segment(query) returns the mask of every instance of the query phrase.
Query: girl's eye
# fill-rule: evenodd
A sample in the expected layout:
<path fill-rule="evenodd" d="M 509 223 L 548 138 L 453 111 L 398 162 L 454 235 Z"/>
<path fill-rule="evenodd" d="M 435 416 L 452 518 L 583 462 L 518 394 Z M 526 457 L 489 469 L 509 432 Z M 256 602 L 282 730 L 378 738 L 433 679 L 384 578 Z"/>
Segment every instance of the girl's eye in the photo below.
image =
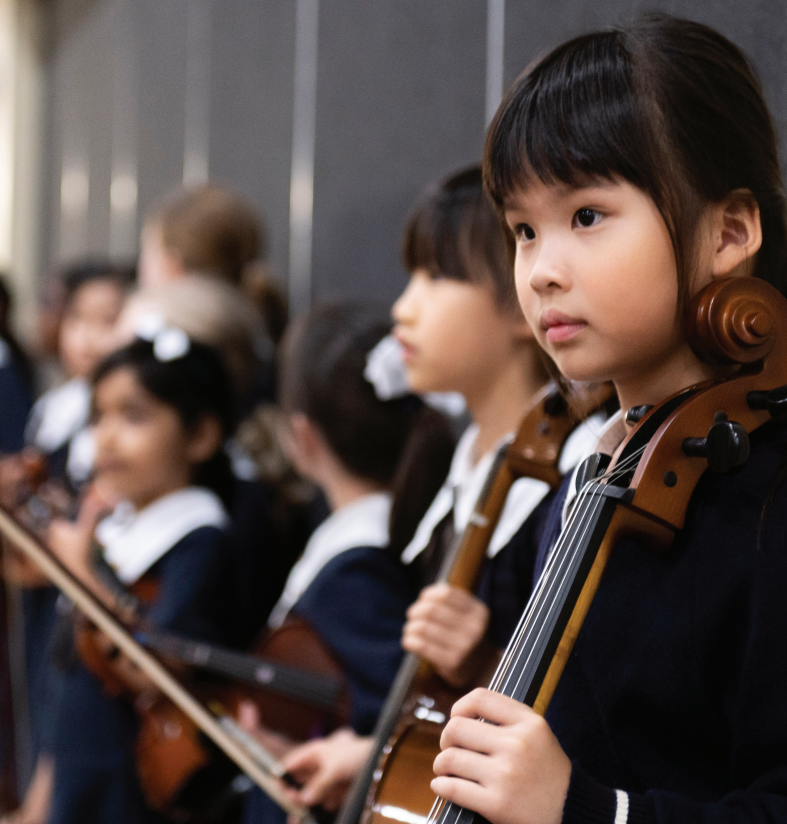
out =
<path fill-rule="evenodd" d="M 522 223 L 515 226 L 515 235 L 518 240 L 524 240 L 531 241 L 535 239 L 535 230 L 528 224 Z"/>
<path fill-rule="evenodd" d="M 574 218 L 575 224 L 581 227 L 586 228 L 590 227 L 598 223 L 602 216 L 601 213 L 596 210 L 589 208 L 581 208 L 575 213 Z"/>

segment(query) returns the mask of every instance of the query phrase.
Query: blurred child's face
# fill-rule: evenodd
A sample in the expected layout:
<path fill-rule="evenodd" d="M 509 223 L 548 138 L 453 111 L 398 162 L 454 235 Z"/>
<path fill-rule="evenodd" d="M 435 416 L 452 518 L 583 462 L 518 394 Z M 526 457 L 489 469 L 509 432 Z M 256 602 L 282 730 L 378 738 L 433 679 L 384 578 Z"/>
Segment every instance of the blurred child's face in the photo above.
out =
<path fill-rule="evenodd" d="M 394 305 L 392 312 L 395 323 L 394 334 L 403 347 L 409 387 L 416 393 L 452 391 L 462 393 L 472 407 L 473 398 L 493 383 L 501 364 L 509 362 L 512 349 L 522 338 L 531 336 L 519 313 L 502 310 L 496 302 L 491 288 L 474 283 L 434 276 L 424 269 L 417 269 L 412 273 L 408 286 Z"/>
<path fill-rule="evenodd" d="M 108 280 L 93 280 L 78 287 L 64 311 L 59 337 L 60 358 L 69 377 L 87 377 L 104 357 L 114 350 L 113 328 L 123 304 L 124 294 L 116 284 Z"/>
<path fill-rule="evenodd" d="M 165 247 L 161 227 L 154 223 L 148 223 L 143 229 L 141 235 L 141 247 L 138 268 L 138 279 L 142 287 L 149 287 L 162 285 L 183 276 L 184 272 L 182 263 L 177 256 Z"/>
<path fill-rule="evenodd" d="M 194 462 L 194 436 L 187 431 L 177 411 L 151 394 L 141 385 L 132 369 L 122 367 L 112 372 L 94 388 L 94 429 L 96 444 L 96 478 L 99 484 L 119 498 L 129 500 L 139 509 L 160 497 L 190 485 Z"/>

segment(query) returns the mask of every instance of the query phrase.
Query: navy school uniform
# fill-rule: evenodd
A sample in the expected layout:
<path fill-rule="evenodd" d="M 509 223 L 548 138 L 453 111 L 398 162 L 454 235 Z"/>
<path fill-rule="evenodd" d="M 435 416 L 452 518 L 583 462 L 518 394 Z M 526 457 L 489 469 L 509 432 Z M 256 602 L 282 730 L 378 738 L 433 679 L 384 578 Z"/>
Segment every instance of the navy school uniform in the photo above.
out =
<path fill-rule="evenodd" d="M 10 346 L 0 338 L 0 453 L 8 454 L 20 451 L 24 445 L 24 432 L 32 404 L 30 388 L 21 369 L 14 359 Z"/>
<path fill-rule="evenodd" d="M 530 478 L 520 478 L 512 485 L 490 543 L 475 594 L 490 608 L 489 642 L 499 649 L 505 647 L 519 619 L 532 589 L 534 563 L 548 517 L 552 496 L 546 483 Z M 402 562 L 411 567 L 419 588 L 433 581 L 438 572 L 444 556 L 454 537 L 464 531 L 491 469 L 498 449 L 513 438 L 512 432 L 478 461 L 472 462 L 472 452 L 479 427 L 470 425 L 458 442 L 447 478 L 402 555 Z M 603 423 L 602 416 L 595 416 L 576 429 L 567 442 L 560 457 L 560 470 L 565 473 L 588 451 L 590 443 L 595 443 Z"/>
<path fill-rule="evenodd" d="M 92 440 L 87 430 L 90 408 L 91 391 L 87 380 L 75 378 L 44 393 L 28 411 L 26 422 L 22 424 L 17 450 L 25 445 L 34 447 L 47 457 L 49 477 L 63 481 L 70 490 L 75 491 L 88 478 L 92 465 Z M 35 759 L 40 749 L 48 750 L 53 731 L 53 702 L 60 689 L 59 674 L 49 666 L 56 623 L 57 589 L 46 586 L 23 592 L 26 655 L 28 682 L 28 702 L 32 737 L 31 748 Z"/>
<path fill-rule="evenodd" d="M 635 539 L 622 540 L 615 549 L 550 706 L 547 719 L 574 766 L 562 821 L 627 824 L 686 821 L 726 823 L 787 820 L 787 598 L 787 427 L 773 421 L 752 434 L 750 459 L 740 471 L 722 475 L 707 471 L 695 489 L 684 526 L 667 552 L 652 552 Z M 568 485 L 554 505 L 552 522 L 558 527 Z M 545 544 L 553 544 L 558 532 L 554 529 Z"/>
<path fill-rule="evenodd" d="M 340 662 L 347 678 L 351 697 L 351 727 L 361 735 L 369 734 L 373 728 L 402 659 L 401 636 L 406 610 L 417 593 L 402 565 L 386 551 L 391 500 L 389 493 L 376 493 L 364 497 L 333 513 L 312 535 L 301 558 L 291 572 L 281 598 L 272 612 L 269 626 L 276 628 L 290 615 L 307 620 Z M 243 820 L 249 824 L 263 822 L 284 822 L 285 814 L 258 789 L 249 792 Z"/>
<path fill-rule="evenodd" d="M 98 680 L 79 662 L 65 673 L 58 703 L 56 725 L 50 748 L 55 764 L 54 788 L 48 824 L 136 824 L 166 820 L 146 808 L 136 777 L 133 749 L 138 725 L 132 705 L 123 699 L 107 696 Z M 105 546 L 105 558 L 123 583 L 130 584 L 148 573 L 159 581 L 157 594 L 146 615 L 155 627 L 214 642 L 221 635 L 219 627 L 214 626 L 203 607 L 201 596 L 220 544 L 227 518 L 216 496 L 204 489 L 190 488 L 161 499 L 137 515 L 129 512 L 100 523 L 96 536 Z M 157 507 L 152 518 L 135 530 L 144 514 Z"/>

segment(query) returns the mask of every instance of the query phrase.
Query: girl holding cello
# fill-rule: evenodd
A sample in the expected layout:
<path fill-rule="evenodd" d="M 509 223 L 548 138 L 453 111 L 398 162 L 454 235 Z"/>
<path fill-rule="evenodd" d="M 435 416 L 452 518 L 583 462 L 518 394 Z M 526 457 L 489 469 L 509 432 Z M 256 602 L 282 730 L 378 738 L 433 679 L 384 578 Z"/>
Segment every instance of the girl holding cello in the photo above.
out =
<path fill-rule="evenodd" d="M 112 354 L 98 366 L 93 378 L 93 428 L 96 445 L 96 493 L 87 495 L 76 523 L 57 520 L 50 525 L 49 543 L 54 553 L 111 609 L 118 609 L 118 593 L 147 581 L 153 594 L 145 610 L 146 618 L 155 626 L 210 641 L 220 636 L 199 597 L 220 546 L 234 485 L 229 459 L 221 447 L 233 428 L 235 412 L 231 385 L 217 353 L 189 339 L 181 329 L 148 329 L 145 336 Z M 134 757 L 136 719 L 130 702 L 108 695 L 99 679 L 82 663 L 72 662 L 65 672 L 52 748 L 54 783 L 48 821 L 52 824 L 143 822 L 165 820 L 146 807 L 136 780 Z M 99 521 L 107 498 L 118 502 L 111 516 Z M 94 535 L 102 550 L 98 573 L 92 554 Z"/>
<path fill-rule="evenodd" d="M 459 392 L 465 398 L 472 422 L 456 447 L 450 473 L 402 556 L 419 588 L 419 596 L 408 611 L 402 638 L 402 647 L 425 658 L 446 682 L 459 689 L 480 682 L 507 640 L 530 593 L 535 552 L 548 507 L 548 484 L 528 478 L 519 479 L 512 487 L 491 542 L 476 595 L 443 583 L 430 585 L 453 534 L 461 535 L 492 465 L 494 454 L 512 435 L 535 394 L 547 380 L 538 346 L 514 299 L 504 241 L 494 209 L 484 194 L 480 168 L 471 166 L 428 188 L 411 215 L 404 235 L 403 260 L 411 274 L 409 284 L 393 308 L 394 334 L 402 348 L 408 386 L 416 392 Z M 284 759 L 288 770 L 305 785 L 297 797 L 303 804 L 338 808 L 350 780 L 359 772 L 372 748 L 372 740 L 341 731 L 329 738 L 305 744 Z"/>
<path fill-rule="evenodd" d="M 689 21 L 658 15 L 631 27 L 584 35 L 559 47 L 522 76 L 509 91 L 490 128 L 485 151 L 485 184 L 508 225 L 516 254 L 515 279 L 521 305 L 540 343 L 568 378 L 613 381 L 630 421 L 686 387 L 724 377 L 729 388 L 748 373 L 702 360 L 691 346 L 684 311 L 700 290 L 727 284 L 739 290 L 759 277 L 784 293 L 787 270 L 785 203 L 773 126 L 756 77 L 742 52 L 717 32 Z M 526 705 L 494 691 L 477 689 L 455 704 L 435 767 L 434 792 L 496 824 L 550 824 L 584 822 L 747 822 L 783 819 L 787 813 L 786 610 L 787 431 L 774 410 L 771 419 L 751 431 L 748 461 L 744 450 L 735 472 L 704 471 L 691 494 L 684 524 L 667 550 L 657 553 L 636 537 L 617 543 L 544 719 Z M 553 504 L 557 528 L 565 517 L 564 496 Z M 748 393 L 737 408 L 755 408 L 757 398 Z M 557 546 L 554 533 L 542 550 Z"/>

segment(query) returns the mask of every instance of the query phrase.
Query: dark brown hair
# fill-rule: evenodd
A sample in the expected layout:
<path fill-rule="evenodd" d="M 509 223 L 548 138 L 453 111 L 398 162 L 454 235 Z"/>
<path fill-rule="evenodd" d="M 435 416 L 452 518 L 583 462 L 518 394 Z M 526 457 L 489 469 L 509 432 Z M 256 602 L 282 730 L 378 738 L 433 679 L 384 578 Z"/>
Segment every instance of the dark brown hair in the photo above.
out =
<path fill-rule="evenodd" d="M 368 353 L 390 331 L 390 321 L 381 313 L 360 305 L 344 303 L 319 307 L 295 323 L 286 333 L 282 350 L 280 400 L 284 414 L 303 413 L 316 425 L 337 457 L 351 473 L 393 491 L 394 498 L 390 526 L 390 548 L 398 558 L 447 475 L 455 440 L 446 419 L 411 393 L 386 401 L 379 399 L 364 374 Z"/>
<path fill-rule="evenodd" d="M 405 228 L 403 242 L 403 262 L 409 273 L 423 268 L 433 276 L 477 283 L 492 288 L 497 304 L 505 308 L 516 307 L 517 303 L 513 283 L 513 274 L 505 240 L 495 208 L 484 191 L 481 166 L 473 166 L 457 172 L 427 188 L 412 213 Z"/>
<path fill-rule="evenodd" d="M 212 457 L 195 468 L 194 484 L 211 489 L 216 492 L 228 508 L 233 504 L 235 481 L 229 458 L 223 447 L 223 442 L 233 434 L 237 419 L 237 407 L 235 395 L 229 376 L 218 353 L 210 347 L 192 340 L 186 353 L 180 357 L 170 360 L 161 360 L 156 356 L 153 343 L 136 338 L 132 343 L 112 353 L 99 364 L 92 377 L 93 389 L 110 375 L 121 369 L 130 369 L 144 389 L 160 401 L 174 408 L 186 429 L 191 429 L 205 416 L 216 418 L 222 428 L 222 442 Z"/>
<path fill-rule="evenodd" d="M 484 153 L 484 183 L 498 209 L 503 209 L 509 197 L 535 177 L 545 183 L 580 185 L 599 178 L 623 178 L 649 195 L 662 215 L 671 238 L 677 264 L 681 306 L 685 305 L 695 260 L 699 222 L 708 204 L 721 202 L 737 190 L 749 190 L 759 206 L 764 239 L 752 271 L 784 292 L 787 281 L 787 231 L 784 194 L 773 125 L 756 74 L 742 51 L 710 27 L 665 15 L 649 15 L 633 26 L 584 35 L 559 46 L 518 79 L 507 94 L 490 127 Z"/>

